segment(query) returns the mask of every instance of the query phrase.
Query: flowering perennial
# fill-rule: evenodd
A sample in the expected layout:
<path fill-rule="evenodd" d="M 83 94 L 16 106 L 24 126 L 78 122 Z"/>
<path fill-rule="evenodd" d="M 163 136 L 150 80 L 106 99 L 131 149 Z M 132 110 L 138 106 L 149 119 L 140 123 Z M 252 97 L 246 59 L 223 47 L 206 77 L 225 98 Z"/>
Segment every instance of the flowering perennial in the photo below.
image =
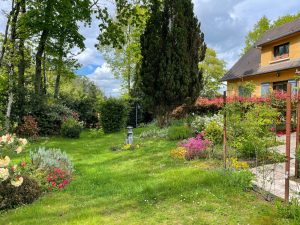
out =
<path fill-rule="evenodd" d="M 5 157 L 1 156 L 3 155 L 3 151 L 5 150 L 9 152 L 15 152 L 18 154 L 22 152 L 24 147 L 28 143 L 26 139 L 18 138 L 15 135 L 7 134 L 6 135 L 0 136 L 0 182 L 10 179 L 11 185 L 18 187 L 23 184 L 23 178 L 20 173 L 20 170 L 18 170 L 17 165 L 10 166 L 11 161 L 10 157 L 6 155 Z M 21 166 L 22 169 L 26 166 Z"/>
<path fill-rule="evenodd" d="M 71 180 L 69 173 L 59 168 L 53 167 L 52 167 L 47 177 L 47 181 L 51 184 L 52 187 L 56 187 L 60 189 L 64 188 L 64 187 L 70 183 L 70 178 Z"/>
<path fill-rule="evenodd" d="M 203 156 L 205 156 L 208 149 L 211 145 L 212 144 L 211 141 L 204 139 L 204 135 L 202 134 L 200 134 L 193 138 L 191 138 L 181 143 L 180 146 L 186 148 L 187 152 L 186 153 L 186 159 L 191 160 L 195 158 L 205 157 Z"/>

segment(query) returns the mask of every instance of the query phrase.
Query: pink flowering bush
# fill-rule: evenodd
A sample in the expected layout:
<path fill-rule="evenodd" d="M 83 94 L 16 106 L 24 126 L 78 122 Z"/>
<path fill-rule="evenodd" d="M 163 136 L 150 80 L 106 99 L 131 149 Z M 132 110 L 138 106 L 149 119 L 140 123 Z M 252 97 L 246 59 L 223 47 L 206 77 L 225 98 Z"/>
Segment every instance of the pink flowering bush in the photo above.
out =
<path fill-rule="evenodd" d="M 187 151 L 185 157 L 188 160 L 192 160 L 196 158 L 201 158 L 206 156 L 207 155 L 207 151 L 212 144 L 211 141 L 204 139 L 204 135 L 202 134 L 198 134 L 196 137 L 190 138 L 180 144 L 180 146 L 186 148 Z"/>

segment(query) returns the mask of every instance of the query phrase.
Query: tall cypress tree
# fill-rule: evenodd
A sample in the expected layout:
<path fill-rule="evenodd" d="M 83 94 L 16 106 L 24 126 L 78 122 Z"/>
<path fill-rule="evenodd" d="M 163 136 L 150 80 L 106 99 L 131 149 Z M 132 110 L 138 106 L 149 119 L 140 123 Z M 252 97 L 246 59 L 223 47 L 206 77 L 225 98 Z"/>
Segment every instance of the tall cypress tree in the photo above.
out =
<path fill-rule="evenodd" d="M 172 110 L 176 107 L 184 103 L 193 103 L 198 96 L 201 89 L 202 73 L 198 67 L 198 63 L 202 61 L 205 56 L 206 46 L 204 42 L 204 35 L 200 29 L 200 25 L 194 14 L 192 0 L 165 0 L 162 7 L 159 0 L 153 0 L 151 16 L 148 22 L 144 33 L 141 38 L 142 55 L 143 57 L 141 72 L 141 89 L 145 97 L 145 101 L 154 112 L 161 124 L 167 121 Z"/>

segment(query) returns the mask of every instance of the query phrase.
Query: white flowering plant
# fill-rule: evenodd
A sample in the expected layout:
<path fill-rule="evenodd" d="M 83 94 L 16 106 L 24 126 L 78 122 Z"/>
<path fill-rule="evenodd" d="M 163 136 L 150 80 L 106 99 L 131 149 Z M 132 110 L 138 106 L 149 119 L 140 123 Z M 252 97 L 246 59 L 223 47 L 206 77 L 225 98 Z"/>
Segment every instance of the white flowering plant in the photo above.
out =
<path fill-rule="evenodd" d="M 0 182 L 2 182 L 8 179 L 10 180 L 12 186 L 19 187 L 23 182 L 23 177 L 21 176 L 21 172 L 22 168 L 25 166 L 24 162 L 20 163 L 21 167 L 20 169 L 17 165 L 11 165 L 11 160 L 10 156 L 14 154 L 18 154 L 21 153 L 28 142 L 26 139 L 18 138 L 13 134 L 6 134 L 2 136 L 0 136 Z"/>
<path fill-rule="evenodd" d="M 221 114 L 216 114 L 212 116 L 196 116 L 194 120 L 192 121 L 191 126 L 195 132 L 201 133 L 201 132 L 206 130 L 207 128 L 213 121 L 214 124 L 215 122 L 218 127 L 223 128 L 223 115 Z"/>

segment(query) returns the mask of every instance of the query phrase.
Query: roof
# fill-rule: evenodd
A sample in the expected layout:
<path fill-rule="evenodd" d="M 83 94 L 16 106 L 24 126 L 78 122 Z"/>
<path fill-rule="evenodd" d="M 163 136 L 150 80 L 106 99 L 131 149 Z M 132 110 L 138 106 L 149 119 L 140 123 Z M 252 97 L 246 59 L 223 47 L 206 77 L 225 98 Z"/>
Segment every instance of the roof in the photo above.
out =
<path fill-rule="evenodd" d="M 291 60 L 272 64 L 265 66 L 260 67 L 261 55 L 261 49 L 258 47 L 284 37 L 295 33 L 300 32 L 300 19 L 296 19 L 295 21 L 287 23 L 283 25 L 276 28 L 270 30 L 265 33 L 262 38 L 258 40 L 254 46 L 245 54 L 241 57 L 237 63 L 225 74 L 221 81 L 225 81 L 235 79 L 261 74 L 279 71 L 300 67 L 300 59 Z"/>
<path fill-rule="evenodd" d="M 222 81 L 225 81 L 240 78 L 247 76 L 254 75 L 257 71 L 259 69 L 260 61 L 261 50 L 257 48 L 252 47 L 247 53 L 243 55 L 235 65 L 226 73 L 222 79 Z"/>
<path fill-rule="evenodd" d="M 288 23 L 287 23 L 283 25 L 267 31 L 262 37 L 261 39 L 257 41 L 255 45 L 257 46 L 261 46 L 268 43 L 276 40 L 287 36 L 295 33 L 300 32 L 300 18 Z"/>

